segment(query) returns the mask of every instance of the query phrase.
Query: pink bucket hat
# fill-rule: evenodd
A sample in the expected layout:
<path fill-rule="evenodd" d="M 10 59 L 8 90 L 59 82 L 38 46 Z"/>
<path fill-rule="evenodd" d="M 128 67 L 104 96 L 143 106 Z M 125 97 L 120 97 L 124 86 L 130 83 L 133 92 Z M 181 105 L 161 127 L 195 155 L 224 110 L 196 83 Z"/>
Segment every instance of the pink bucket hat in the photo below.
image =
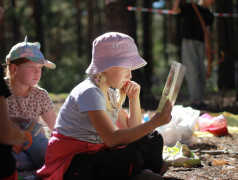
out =
<path fill-rule="evenodd" d="M 43 54 L 41 53 L 40 48 L 40 44 L 39 42 L 35 42 L 33 43 L 27 42 L 28 40 L 26 35 L 24 42 L 19 43 L 13 46 L 10 51 L 9 53 L 6 57 L 6 62 L 8 63 L 11 61 L 21 58 L 25 58 L 37 63 L 42 64 L 42 65 L 52 69 L 53 69 L 57 66 L 55 64 L 45 59 Z"/>
<path fill-rule="evenodd" d="M 89 74 L 96 74 L 102 72 L 111 67 L 118 67 L 129 68 L 133 70 L 137 69 L 146 65 L 147 64 L 145 60 L 141 58 L 138 52 L 138 50 L 134 41 L 130 36 L 121 33 L 115 32 L 109 32 L 100 36 L 94 40 L 93 45 L 92 54 L 92 58 L 90 66 L 87 68 L 86 73 Z"/>

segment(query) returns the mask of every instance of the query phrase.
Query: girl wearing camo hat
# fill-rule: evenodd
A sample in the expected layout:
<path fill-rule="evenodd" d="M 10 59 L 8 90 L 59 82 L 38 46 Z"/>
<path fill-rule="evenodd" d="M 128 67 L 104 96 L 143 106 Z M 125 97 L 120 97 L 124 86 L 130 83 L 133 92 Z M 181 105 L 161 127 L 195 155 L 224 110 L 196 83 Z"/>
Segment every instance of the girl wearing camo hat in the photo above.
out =
<path fill-rule="evenodd" d="M 12 121 L 16 121 L 19 117 L 23 118 L 32 119 L 35 123 L 33 131 L 31 133 L 33 138 L 33 142 L 30 148 L 24 151 L 24 144 L 15 144 L 13 147 L 13 154 L 17 162 L 16 165 L 18 171 L 34 170 L 40 167 L 44 164 L 44 161 L 48 140 L 43 132 L 41 131 L 43 126 L 40 123 L 40 117 L 51 130 L 53 130 L 56 118 L 56 115 L 53 108 L 53 103 L 46 90 L 41 88 L 37 85 L 41 78 L 42 67 L 45 66 L 49 68 L 55 68 L 55 65 L 51 62 L 45 59 L 43 55 L 40 50 L 40 44 L 28 42 L 26 37 L 24 42 L 19 43 L 13 46 L 8 55 L 6 56 L 7 72 L 6 82 L 10 90 L 11 95 L 6 101 L 9 116 L 11 117 Z"/>
<path fill-rule="evenodd" d="M 146 62 L 139 56 L 138 51 L 133 39 L 127 35 L 116 32 L 110 32 L 102 35 L 95 39 L 93 43 L 92 56 L 92 61 L 86 72 L 90 76 L 75 87 L 67 98 L 60 111 L 56 121 L 55 129 L 48 145 L 45 164 L 37 173 L 42 179 L 85 179 L 89 180 L 100 179 L 106 179 L 121 180 L 142 175 L 145 178 L 162 178 L 159 173 L 163 174 L 163 161 L 162 157 L 163 141 L 162 137 L 155 129 L 159 126 L 166 124 L 171 121 L 171 113 L 172 107 L 170 102 L 166 103 L 165 107 L 161 113 L 156 113 L 149 122 L 142 123 L 141 118 L 141 109 L 139 96 L 140 92 L 140 85 L 130 79 L 133 77 L 131 71 L 146 65 Z M 121 107 L 127 95 L 129 102 L 129 114 Z"/>

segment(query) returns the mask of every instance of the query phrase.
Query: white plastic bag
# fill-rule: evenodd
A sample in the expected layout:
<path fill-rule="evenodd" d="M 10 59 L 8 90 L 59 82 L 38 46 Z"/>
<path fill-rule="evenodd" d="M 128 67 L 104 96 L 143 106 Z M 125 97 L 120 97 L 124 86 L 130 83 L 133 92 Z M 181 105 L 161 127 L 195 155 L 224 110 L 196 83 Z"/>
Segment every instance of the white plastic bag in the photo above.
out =
<path fill-rule="evenodd" d="M 164 145 L 168 146 L 172 146 L 176 144 L 177 140 L 184 144 L 191 144 L 192 136 L 195 126 L 197 120 L 200 114 L 199 110 L 192 109 L 191 107 L 184 107 L 180 105 L 177 105 L 173 107 L 172 114 L 172 119 L 169 124 L 159 127 L 157 129 L 161 134 L 163 137 L 164 141 Z"/>

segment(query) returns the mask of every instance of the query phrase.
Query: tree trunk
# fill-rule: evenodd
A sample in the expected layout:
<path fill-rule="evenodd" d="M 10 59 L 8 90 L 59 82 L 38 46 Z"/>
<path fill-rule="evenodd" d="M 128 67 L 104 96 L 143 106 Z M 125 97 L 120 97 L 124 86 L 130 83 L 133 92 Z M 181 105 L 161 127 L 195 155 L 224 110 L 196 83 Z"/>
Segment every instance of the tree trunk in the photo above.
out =
<path fill-rule="evenodd" d="M 106 23 L 108 31 L 112 31 L 119 32 L 129 35 L 135 40 L 136 40 L 136 29 L 135 18 L 135 14 L 134 12 L 130 12 L 127 10 L 127 6 L 134 6 L 135 4 L 134 0 L 126 0 L 128 1 L 120 0 L 113 1 L 109 0 L 105 0 L 105 4 Z"/>
<path fill-rule="evenodd" d="M 5 38 L 5 16 L 4 14 L 0 22 L 0 49 L 1 51 L 0 56 L 0 60 L 3 62 L 5 60 L 5 56 L 7 53 L 6 43 Z M 0 1 L 0 5 L 4 10 L 4 2 L 2 1 Z"/>
<path fill-rule="evenodd" d="M 137 41 L 137 36 L 136 32 L 137 28 L 136 27 L 136 23 L 135 12 L 133 11 L 129 11 L 127 10 L 127 6 L 136 6 L 136 2 L 133 0 L 118 0 L 116 1 L 106 0 L 105 10 L 107 27 L 108 31 L 114 31 L 124 33 L 132 37 L 137 45 L 138 50 L 139 49 Z M 132 77 L 132 79 L 140 84 L 142 88 L 140 94 L 142 98 L 146 93 L 145 93 L 145 89 L 149 89 L 147 87 L 146 79 L 144 71 L 144 69 L 139 69 L 131 72 L 133 73 Z M 152 50 L 148 47 L 147 47 L 149 51 L 149 49 Z M 147 61 L 151 59 L 146 59 Z"/>
<path fill-rule="evenodd" d="M 88 43 L 87 47 L 88 50 L 89 64 L 91 61 L 92 54 L 91 56 L 92 43 L 94 38 L 94 21 L 93 14 L 94 0 L 88 0 L 87 8 L 88 12 Z"/>
<path fill-rule="evenodd" d="M 217 22 L 218 32 L 218 47 L 220 53 L 222 50 L 225 54 L 225 58 L 224 62 L 219 65 L 218 76 L 218 85 L 219 89 L 234 89 L 235 87 L 235 81 L 234 77 L 235 77 L 234 73 L 235 69 L 234 70 L 235 65 L 235 61 L 234 36 L 233 38 L 234 32 L 234 19 L 232 18 L 224 18 L 220 17 Z M 232 13 L 233 6 L 232 5 L 232 0 L 222 1 L 224 0 L 217 0 L 216 3 L 217 7 L 216 8 L 217 12 Z"/>
<path fill-rule="evenodd" d="M 12 0 L 12 7 L 13 11 L 12 18 L 12 22 L 13 38 L 13 43 L 15 44 L 19 42 L 20 40 L 20 32 L 19 23 L 17 15 L 16 11 L 17 12 L 16 8 L 17 9 L 16 1 L 14 0 Z"/>
<path fill-rule="evenodd" d="M 80 5 L 81 0 L 75 0 L 75 6 L 77 10 L 76 19 L 77 26 L 76 24 L 77 29 L 76 27 L 77 31 L 76 33 L 77 35 L 77 52 L 78 56 L 81 56 L 83 52 L 82 48 L 82 44 L 85 42 L 82 42 L 84 38 L 82 38 L 82 30 L 81 17 L 82 19 Z"/>
<path fill-rule="evenodd" d="M 40 42 L 41 46 L 41 50 L 44 55 L 44 29 L 42 21 L 42 0 L 34 0 L 34 6 L 33 4 L 34 12 L 33 12 L 35 23 L 36 39 L 37 42 Z"/>
<path fill-rule="evenodd" d="M 147 62 L 147 64 L 144 68 L 144 75 L 145 79 L 143 87 L 145 91 L 149 94 L 150 90 L 152 86 L 153 67 L 153 63 L 152 48 L 152 13 L 143 13 L 143 57 Z M 151 0 L 147 0 L 143 2 L 143 7 L 147 8 L 151 8 L 152 2 Z"/>
<path fill-rule="evenodd" d="M 238 103 L 238 42 L 236 41 L 234 41 L 235 45 L 235 76 L 236 92 L 236 100 Z M 235 26 L 234 38 L 232 39 L 237 39 L 238 37 L 238 23 L 237 19 L 235 20 L 234 21 L 234 28 Z M 234 6 L 235 8 L 236 6 L 236 12 L 238 9 L 238 3 L 236 0 Z"/>
<path fill-rule="evenodd" d="M 236 100 L 238 103 L 238 44 L 237 41 L 235 45 L 236 45 L 235 53 L 236 51 L 236 60 L 235 64 L 236 70 L 235 68 L 236 82 Z M 236 20 L 235 22 L 235 39 L 237 39 L 238 37 L 238 23 Z M 236 0 L 236 8 L 238 11 L 238 3 Z"/>

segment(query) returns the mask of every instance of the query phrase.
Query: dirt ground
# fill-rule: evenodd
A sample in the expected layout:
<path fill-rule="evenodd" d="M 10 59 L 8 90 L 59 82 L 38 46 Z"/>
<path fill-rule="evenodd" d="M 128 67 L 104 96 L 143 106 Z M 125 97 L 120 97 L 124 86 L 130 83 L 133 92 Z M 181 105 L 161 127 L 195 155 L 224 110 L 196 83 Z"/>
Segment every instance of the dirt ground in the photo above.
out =
<path fill-rule="evenodd" d="M 201 158 L 201 165 L 196 167 L 169 167 L 169 169 L 164 176 L 165 179 L 170 180 L 227 180 L 238 180 L 238 134 L 230 134 L 229 136 L 202 138 L 198 138 L 198 143 L 192 146 L 189 146 L 190 149 L 194 151 L 197 156 Z M 205 102 L 208 105 L 206 109 L 201 110 L 201 113 L 224 112 L 224 111 L 232 113 L 238 115 L 238 102 L 236 98 L 236 93 L 233 91 L 225 91 L 227 92 L 206 93 Z M 180 105 L 188 106 L 188 94 L 179 94 L 176 103 Z M 151 100 L 149 104 L 152 109 L 156 107 L 150 103 L 154 100 Z"/>
<path fill-rule="evenodd" d="M 232 134 L 228 136 L 219 137 L 199 138 L 199 142 L 193 146 L 189 146 L 190 149 L 194 151 L 197 156 L 201 159 L 201 165 L 196 167 L 174 167 L 170 166 L 169 169 L 163 177 L 167 180 L 212 180 L 216 179 L 223 180 L 238 180 L 238 134 Z"/>
<path fill-rule="evenodd" d="M 170 166 L 169 169 L 163 177 L 167 180 L 215 180 L 238 180 L 238 134 L 231 134 L 227 136 L 217 137 L 199 138 L 197 143 L 189 147 L 201 160 L 201 165 L 196 167 L 176 167 Z M 236 99 L 236 93 L 233 91 L 222 92 L 214 93 L 207 93 L 205 98 L 205 102 L 208 106 L 207 105 L 207 109 L 201 110 L 201 113 L 224 112 L 224 111 L 232 113 L 238 115 L 238 102 Z M 188 95 L 184 94 L 179 94 L 176 104 L 188 106 Z M 149 105 L 153 109 L 155 108 L 155 104 L 154 106 L 151 99 Z"/>

